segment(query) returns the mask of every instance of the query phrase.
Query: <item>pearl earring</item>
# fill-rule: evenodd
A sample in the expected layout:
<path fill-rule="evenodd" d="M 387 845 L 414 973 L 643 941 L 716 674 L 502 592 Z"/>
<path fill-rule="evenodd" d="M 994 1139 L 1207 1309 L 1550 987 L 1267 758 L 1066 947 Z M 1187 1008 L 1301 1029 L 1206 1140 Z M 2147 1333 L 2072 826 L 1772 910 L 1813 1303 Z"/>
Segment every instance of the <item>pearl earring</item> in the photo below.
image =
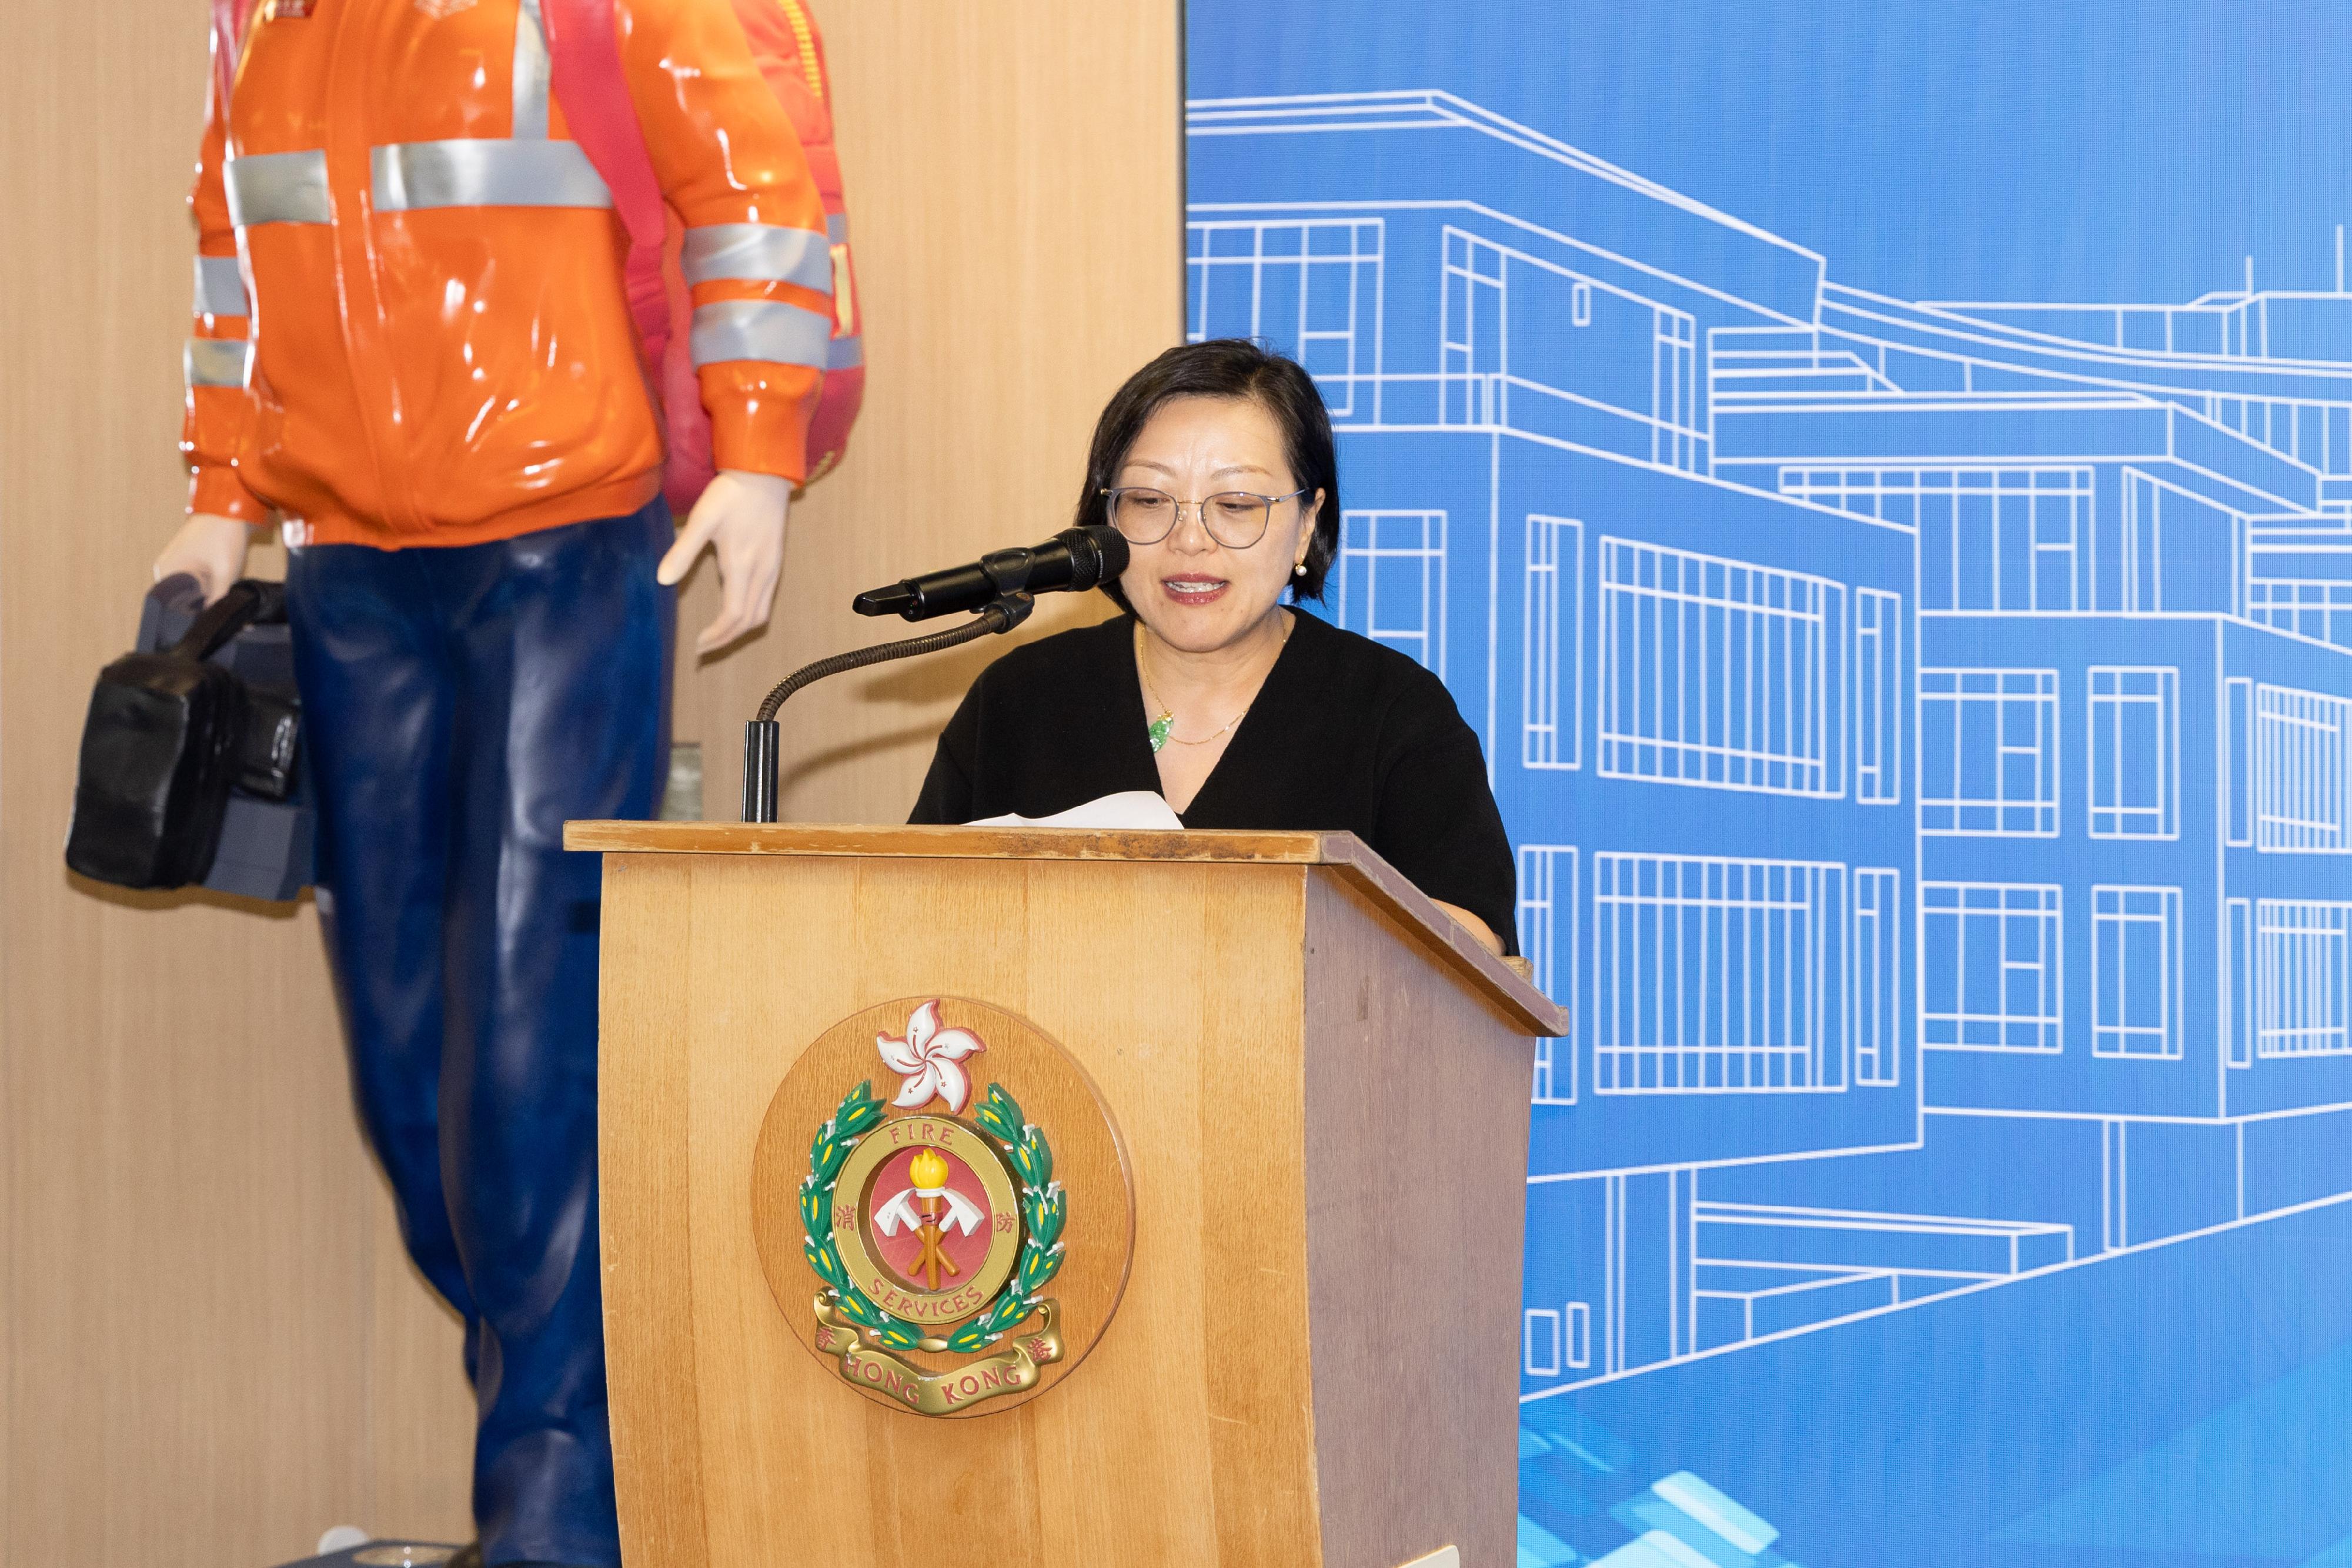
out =
<path fill-rule="evenodd" d="M 1303 563 L 1294 563 L 1294 576 L 1303 576 L 1305 569 Z"/>

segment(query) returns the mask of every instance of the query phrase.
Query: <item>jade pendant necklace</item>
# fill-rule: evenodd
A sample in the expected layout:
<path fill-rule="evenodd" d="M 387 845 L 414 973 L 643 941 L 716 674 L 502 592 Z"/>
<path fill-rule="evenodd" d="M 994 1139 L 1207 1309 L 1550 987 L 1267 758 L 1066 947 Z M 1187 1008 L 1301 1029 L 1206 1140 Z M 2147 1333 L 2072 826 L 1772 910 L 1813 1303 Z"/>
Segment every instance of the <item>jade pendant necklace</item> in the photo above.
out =
<path fill-rule="evenodd" d="M 1148 721 L 1147 731 L 1150 749 L 1155 756 L 1171 742 L 1181 746 L 1201 746 L 1214 742 L 1233 730 L 1248 713 L 1255 701 L 1255 696 L 1229 719 L 1208 736 L 1189 739 L 1173 735 L 1175 715 L 1160 700 L 1153 690 L 1145 664 L 1139 629 L 1137 653 L 1138 673 L 1144 692 L 1152 706 L 1159 708 L 1158 716 Z M 1286 618 L 1277 648 L 1277 661 L 1290 633 L 1291 622 Z"/>

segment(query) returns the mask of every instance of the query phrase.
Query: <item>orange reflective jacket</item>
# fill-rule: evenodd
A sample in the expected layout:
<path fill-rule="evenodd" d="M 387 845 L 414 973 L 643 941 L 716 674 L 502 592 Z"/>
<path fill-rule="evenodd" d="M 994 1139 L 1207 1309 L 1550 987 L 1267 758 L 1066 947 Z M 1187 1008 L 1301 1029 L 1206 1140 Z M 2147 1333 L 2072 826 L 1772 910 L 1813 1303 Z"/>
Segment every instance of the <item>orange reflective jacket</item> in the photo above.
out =
<path fill-rule="evenodd" d="M 191 508 L 260 521 L 275 507 L 313 543 L 466 544 L 635 510 L 659 491 L 662 445 L 624 288 L 626 240 L 604 183 L 568 133 L 553 95 L 540 0 L 268 0 L 247 32 L 230 76 L 216 70 L 193 204 L 200 235 L 184 446 L 193 469 Z M 803 478 L 805 440 L 832 335 L 830 250 L 822 204 L 792 124 L 758 72 L 729 0 L 613 0 L 622 63 L 663 194 L 684 225 L 694 356 L 719 466 Z"/>

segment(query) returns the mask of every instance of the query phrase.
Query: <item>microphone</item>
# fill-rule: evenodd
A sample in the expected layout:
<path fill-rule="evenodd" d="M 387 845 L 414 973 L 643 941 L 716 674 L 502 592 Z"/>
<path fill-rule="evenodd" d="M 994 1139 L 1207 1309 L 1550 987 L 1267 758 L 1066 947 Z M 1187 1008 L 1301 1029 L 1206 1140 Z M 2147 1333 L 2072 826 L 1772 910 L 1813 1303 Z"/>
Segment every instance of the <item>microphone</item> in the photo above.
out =
<path fill-rule="evenodd" d="M 1113 527 L 1100 524 L 1067 528 L 1039 546 L 994 551 L 973 563 L 928 573 L 858 594 L 852 602 L 855 612 L 870 617 L 897 613 L 911 622 L 957 612 L 976 612 L 1008 595 L 1056 591 L 1084 591 L 1121 574 L 1129 562 L 1128 542 Z"/>

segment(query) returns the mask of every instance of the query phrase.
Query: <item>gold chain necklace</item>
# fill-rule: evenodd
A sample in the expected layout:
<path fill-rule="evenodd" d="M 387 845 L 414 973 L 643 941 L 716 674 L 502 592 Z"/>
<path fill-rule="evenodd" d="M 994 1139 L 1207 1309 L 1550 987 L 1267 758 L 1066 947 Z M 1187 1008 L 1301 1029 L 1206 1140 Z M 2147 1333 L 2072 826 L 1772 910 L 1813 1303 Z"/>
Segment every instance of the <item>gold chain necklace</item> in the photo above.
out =
<path fill-rule="evenodd" d="M 1160 708 L 1158 716 L 1148 721 L 1147 731 L 1151 751 L 1156 755 L 1170 742 L 1182 746 L 1200 746 L 1213 743 L 1233 730 L 1249 712 L 1255 702 L 1255 697 L 1223 725 L 1208 736 L 1189 740 L 1173 735 L 1175 715 L 1158 697 L 1150 683 L 1140 640 L 1137 651 L 1138 674 L 1144 692 L 1152 706 Z M 1290 633 L 1291 621 L 1286 617 L 1277 648 L 1277 661 Z M 1139 626 L 1139 640 L 1144 634 Z M 1263 677 L 1258 690 L 1263 691 Z"/>

